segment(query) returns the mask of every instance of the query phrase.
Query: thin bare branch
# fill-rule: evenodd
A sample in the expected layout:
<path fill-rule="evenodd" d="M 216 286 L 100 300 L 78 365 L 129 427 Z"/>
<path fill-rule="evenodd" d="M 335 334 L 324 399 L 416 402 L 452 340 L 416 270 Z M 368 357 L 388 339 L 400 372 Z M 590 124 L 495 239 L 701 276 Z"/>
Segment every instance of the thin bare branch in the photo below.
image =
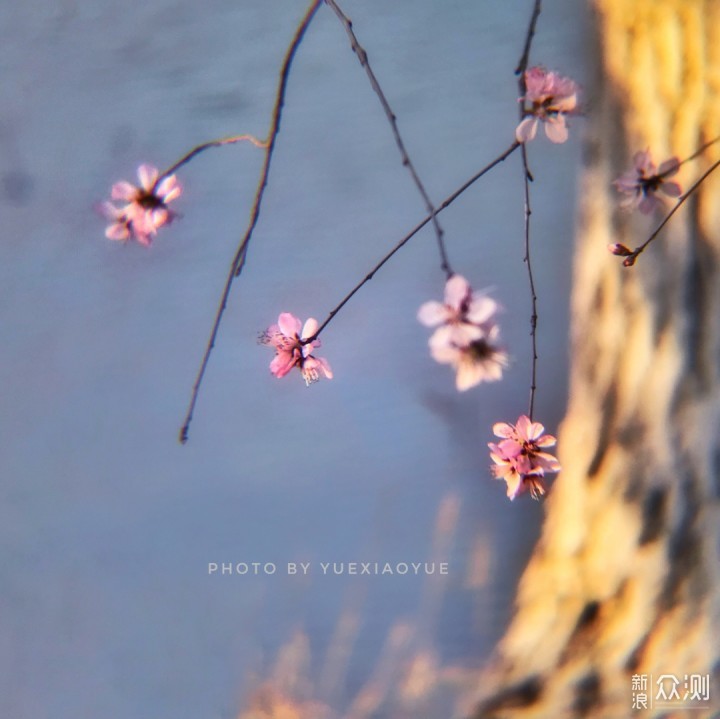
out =
<path fill-rule="evenodd" d="M 176 162 L 159 175 L 157 180 L 156 185 L 165 177 L 175 172 L 181 167 L 190 162 L 193 158 L 211 147 L 217 147 L 247 141 L 259 148 L 267 149 L 268 145 L 268 140 L 261 140 L 250 134 L 244 134 L 210 141 L 200 144 L 191 150 Z"/>
<path fill-rule="evenodd" d="M 702 154 L 706 149 L 720 141 L 720 136 L 707 142 L 701 146 L 698 150 L 688 157 L 678 163 L 677 168 L 696 158 Z M 659 177 L 663 177 L 668 173 L 664 173 Z M 669 171 L 670 173 L 674 172 L 674 169 Z"/>
<path fill-rule="evenodd" d="M 305 340 L 306 343 L 315 340 L 331 321 L 344 306 L 387 262 L 425 226 L 432 221 L 434 215 L 428 215 L 396 244 L 341 301 L 329 314 L 313 336 Z M 435 214 L 439 214 L 451 204 L 472 185 L 488 172 L 503 161 L 522 145 L 516 141 L 500 155 L 479 171 L 459 188 L 444 200 L 436 210 Z"/>
<path fill-rule="evenodd" d="M 525 94 L 524 78 L 523 75 L 529 63 L 530 52 L 535 33 L 537 21 L 541 11 L 541 0 L 534 0 L 534 4 L 522 54 L 514 73 L 521 78 L 522 84 L 522 94 Z"/>
<path fill-rule="evenodd" d="M 531 420 L 533 416 L 537 374 L 537 326 L 538 322 L 537 297 L 531 261 L 530 242 L 530 219 L 532 212 L 530 201 L 530 191 L 529 187 L 532 176 L 528 164 L 526 147 L 523 143 L 521 152 L 524 176 L 524 261 L 526 265 L 531 299 L 530 331 L 531 339 L 531 378 L 529 394 L 529 405 L 528 416 Z"/>
<path fill-rule="evenodd" d="M 244 265 L 253 231 L 258 221 L 264 192 L 267 185 L 273 152 L 279 131 L 286 89 L 293 60 L 307 29 L 323 0 L 313 0 L 298 26 L 286 53 L 281 70 L 265 152 L 265 159 L 255 196 L 249 223 L 232 260 L 211 331 L 192 390 L 191 397 L 184 421 L 179 433 L 179 441 L 184 444 L 188 441 L 189 430 L 200 389 L 216 339 L 233 281 L 240 273 Z"/>
<path fill-rule="evenodd" d="M 526 266 L 531 300 L 530 330 L 531 340 L 531 373 L 528 416 L 531 420 L 533 416 L 537 376 L 537 326 L 538 322 L 537 297 L 531 260 L 530 241 L 530 220 L 532 212 L 530 201 L 530 182 L 534 181 L 529 167 L 526 147 L 523 143 L 521 155 L 522 159 L 524 194 L 524 256 L 523 260 Z M 521 57 L 515 70 L 517 76 L 520 96 L 524 97 L 527 90 L 525 79 L 525 71 L 529 63 L 530 53 L 537 23 L 541 10 L 541 0 L 535 0 Z M 525 114 L 524 100 L 519 109 L 519 114 L 521 121 Z"/>
<path fill-rule="evenodd" d="M 430 215 L 436 235 L 438 247 L 441 259 L 441 268 L 449 278 L 453 273 L 450 266 L 444 241 L 444 233 L 437 219 L 437 212 L 409 156 L 399 130 L 396 117 L 385 95 L 369 62 L 367 52 L 360 44 L 354 32 L 352 22 L 344 13 L 334 0 L 325 0 L 326 5 L 333 11 L 345 28 L 350 40 L 351 46 L 361 65 L 365 70 L 371 85 L 380 102 L 392 129 L 395 141 L 401 155 L 403 165 L 408 168 L 413 180 L 425 203 L 426 209 Z"/>

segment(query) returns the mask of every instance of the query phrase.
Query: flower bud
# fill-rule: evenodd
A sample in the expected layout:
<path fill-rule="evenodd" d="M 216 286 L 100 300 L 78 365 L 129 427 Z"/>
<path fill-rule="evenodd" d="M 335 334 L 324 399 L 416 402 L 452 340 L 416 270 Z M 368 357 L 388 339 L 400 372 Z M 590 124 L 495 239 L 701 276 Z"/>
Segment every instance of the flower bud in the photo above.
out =
<path fill-rule="evenodd" d="M 628 247 L 623 244 L 618 243 L 608 245 L 608 250 L 613 254 L 619 256 L 624 256 L 626 257 L 632 255 L 632 251 Z"/>

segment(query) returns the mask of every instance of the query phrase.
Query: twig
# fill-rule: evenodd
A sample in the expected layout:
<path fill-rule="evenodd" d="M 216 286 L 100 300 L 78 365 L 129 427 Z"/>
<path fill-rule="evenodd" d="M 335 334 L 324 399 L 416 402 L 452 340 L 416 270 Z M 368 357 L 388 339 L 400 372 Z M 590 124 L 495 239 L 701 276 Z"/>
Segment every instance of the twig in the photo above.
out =
<path fill-rule="evenodd" d="M 522 94 L 525 94 L 524 76 L 523 76 L 529 62 L 529 58 L 531 47 L 535 32 L 537 21 L 541 11 L 541 0 L 535 0 L 531 17 L 527 32 L 523 51 L 517 66 L 514 72 L 521 78 L 522 84 Z"/>
<path fill-rule="evenodd" d="M 677 203 L 669 212 L 652 233 L 647 240 L 625 257 L 623 265 L 627 267 L 634 265 L 637 258 L 658 235 L 675 213 L 702 183 L 720 164 L 720 159 L 708 168 L 704 174 L 682 195 L 678 199 Z"/>
<path fill-rule="evenodd" d="M 675 172 L 679 167 L 701 155 L 705 150 L 714 144 L 720 141 L 720 136 L 719 136 L 709 141 L 703 145 L 696 151 L 693 154 L 679 162 L 678 165 L 673 168 L 666 173 L 664 173 L 659 177 L 663 177 L 669 174 Z"/>
<path fill-rule="evenodd" d="M 398 242 L 370 271 L 341 301 L 329 314 L 313 336 L 306 339 L 304 344 L 315 340 L 348 301 L 368 282 L 372 279 L 377 272 L 406 244 L 424 227 L 434 219 L 432 214 L 426 217 Z M 515 141 L 511 146 L 495 159 L 479 171 L 459 188 L 444 200 L 434 213 L 439 214 L 451 204 L 473 184 L 484 175 L 507 158 L 520 147 L 521 143 Z"/>
<path fill-rule="evenodd" d="M 283 106 L 290 70 L 294 57 L 308 27 L 323 0 L 313 0 L 303 19 L 297 29 L 284 60 L 280 76 L 275 105 L 273 109 L 272 122 L 268 140 L 265 160 L 255 197 L 249 224 L 238 248 L 235 258 L 235 276 L 239 276 L 245 261 L 247 247 L 259 217 L 261 204 L 269 176 L 270 167 L 276 141 L 279 133 Z"/>
<path fill-rule="evenodd" d="M 266 144 L 265 159 L 255 196 L 249 223 L 233 258 L 203 357 L 193 387 L 189 404 L 184 421 L 179 433 L 179 441 L 184 444 L 188 441 L 189 428 L 210 355 L 214 347 L 219 327 L 226 307 L 229 294 L 234 278 L 239 275 L 244 265 L 248 246 L 259 217 L 262 199 L 268 180 L 272 156 L 279 130 L 285 94 L 292 62 L 303 37 L 322 1 L 323 0 L 313 0 L 296 30 L 285 56 L 282 67 L 272 115 L 271 126 Z"/>
<path fill-rule="evenodd" d="M 530 326 L 532 359 L 528 417 L 532 420 L 536 387 L 537 367 L 537 325 L 538 321 L 537 298 L 531 261 L 530 246 L 530 219 L 532 212 L 530 204 L 530 191 L 529 186 L 532 176 L 528 166 L 526 147 L 523 143 L 521 152 L 524 175 L 524 256 L 523 260 L 526 265 L 531 299 L 531 309 Z"/>
<path fill-rule="evenodd" d="M 524 143 L 521 152 L 523 172 L 524 194 L 524 255 L 523 260 L 526 265 L 531 299 L 530 333 L 531 337 L 531 350 L 532 354 L 528 417 L 532 420 L 534 408 L 537 372 L 537 325 L 538 321 L 537 298 L 531 261 L 530 244 L 530 218 L 532 213 L 530 201 L 530 189 L 529 185 L 533 178 L 529 168 L 526 147 Z M 529 63 L 530 52 L 538 18 L 541 11 L 541 0 L 535 0 L 522 54 L 515 70 L 518 80 L 519 89 L 523 102 L 519 110 L 521 121 L 525 114 L 525 97 L 527 90 L 525 79 L 525 71 Z"/>
<path fill-rule="evenodd" d="M 267 149 L 269 140 L 260 140 L 252 135 L 247 134 L 235 136 L 206 142 L 197 146 L 190 151 L 176 162 L 159 175 L 156 185 L 165 177 L 175 172 L 181 167 L 189 162 L 197 155 L 212 147 L 217 147 L 247 141 L 259 148 Z"/>
<path fill-rule="evenodd" d="M 334 12 L 343 25 L 350 40 L 351 46 L 361 65 L 365 70 L 371 85 L 380 102 L 392 129 L 395 141 L 401 155 L 403 165 L 408 168 L 413 180 L 425 203 L 426 209 L 431 218 L 436 236 L 441 259 L 441 268 L 449 278 L 453 273 L 450 266 L 444 241 L 443 231 L 437 219 L 437 212 L 408 154 L 398 128 L 396 115 L 392 110 L 369 62 L 367 52 L 360 44 L 353 30 L 352 22 L 344 13 L 334 0 L 324 0 L 326 5 Z"/>

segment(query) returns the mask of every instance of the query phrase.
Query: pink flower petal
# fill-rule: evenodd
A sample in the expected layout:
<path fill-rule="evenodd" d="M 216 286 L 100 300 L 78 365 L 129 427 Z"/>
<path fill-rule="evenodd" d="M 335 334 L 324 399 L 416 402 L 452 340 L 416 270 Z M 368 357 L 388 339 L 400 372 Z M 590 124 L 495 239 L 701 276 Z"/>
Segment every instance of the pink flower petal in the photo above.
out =
<path fill-rule="evenodd" d="M 118 222 L 111 225 L 106 229 L 105 234 L 108 239 L 119 241 L 124 241 L 130 238 L 130 233 L 127 224 Z"/>
<path fill-rule="evenodd" d="M 644 214 L 650 214 L 658 207 L 662 204 L 660 200 L 653 194 L 650 194 L 643 196 L 638 205 L 638 209 Z"/>
<path fill-rule="evenodd" d="M 278 321 L 278 325 L 282 333 L 287 337 L 294 338 L 299 335 L 301 328 L 301 320 L 290 313 L 280 313 Z"/>
<path fill-rule="evenodd" d="M 487 444 L 488 447 L 491 451 L 491 457 L 495 462 L 499 464 L 505 461 L 505 459 L 500 450 L 498 445 L 492 442 Z"/>
<path fill-rule="evenodd" d="M 292 352 L 277 351 L 278 352 L 270 364 L 270 370 L 273 375 L 279 378 L 281 378 L 288 374 L 292 368 L 297 364 L 296 359 Z"/>
<path fill-rule="evenodd" d="M 471 322 L 480 325 L 488 321 L 498 310 L 498 305 L 495 301 L 488 297 L 481 295 L 473 299 L 469 306 L 467 313 L 467 319 Z"/>
<path fill-rule="evenodd" d="M 523 451 L 523 444 L 514 438 L 503 439 L 497 446 L 499 453 L 507 459 L 512 459 L 518 456 Z"/>
<path fill-rule="evenodd" d="M 117 207 L 110 202 L 106 201 L 101 203 L 98 209 L 103 215 L 105 217 L 110 220 L 117 220 L 125 218 L 125 213 L 123 209 Z"/>
<path fill-rule="evenodd" d="M 506 478 L 517 474 L 511 464 L 507 463 L 495 465 L 490 468 L 492 476 L 497 479 L 501 479 L 505 480 Z"/>
<path fill-rule="evenodd" d="M 545 131 L 546 135 L 551 142 L 558 144 L 564 143 L 568 138 L 568 131 L 564 117 L 559 116 L 555 118 L 549 118 L 545 123 Z"/>
<path fill-rule="evenodd" d="M 171 217 L 169 211 L 161 206 L 148 212 L 147 215 L 149 224 L 152 225 L 153 231 L 156 233 L 158 229 L 169 222 Z"/>
<path fill-rule="evenodd" d="M 528 441 L 528 432 L 531 425 L 531 421 L 527 415 L 521 415 L 518 419 L 515 426 L 516 431 L 518 436 L 524 441 Z"/>
<path fill-rule="evenodd" d="M 446 347 L 450 347 L 456 350 L 458 350 L 453 341 L 454 333 L 454 327 L 450 325 L 444 325 L 434 331 L 429 340 L 428 343 L 431 349 L 438 349 Z"/>
<path fill-rule="evenodd" d="M 522 491 L 523 487 L 523 483 L 519 474 L 513 472 L 512 474 L 504 478 L 507 484 L 507 496 L 512 502 Z"/>
<path fill-rule="evenodd" d="M 445 345 L 441 344 L 435 345 L 430 344 L 431 357 L 437 362 L 441 364 L 455 364 L 459 361 L 460 355 L 460 350 L 452 345 Z"/>
<path fill-rule="evenodd" d="M 154 193 L 163 203 L 167 204 L 178 197 L 182 194 L 182 188 L 178 182 L 175 175 L 165 177 L 158 185 Z"/>
<path fill-rule="evenodd" d="M 554 77 L 554 85 L 552 89 L 552 93 L 560 102 L 569 101 L 573 102 L 573 110 L 577 100 L 577 95 L 579 88 L 577 84 L 572 79 L 553 73 Z"/>
<path fill-rule="evenodd" d="M 544 426 L 541 424 L 536 422 L 532 422 L 528 429 L 528 440 L 534 442 L 543 434 L 544 430 Z"/>
<path fill-rule="evenodd" d="M 574 112 L 577 106 L 577 97 L 574 93 L 563 97 L 558 97 L 553 104 L 554 110 L 561 113 L 570 113 Z"/>
<path fill-rule="evenodd" d="M 531 101 L 538 98 L 543 91 L 546 79 L 547 73 L 545 69 L 538 66 L 528 68 L 525 73 L 525 82 L 528 99 Z"/>
<path fill-rule="evenodd" d="M 522 120 L 516 129 L 515 134 L 516 140 L 521 143 L 525 143 L 534 139 L 536 135 L 538 120 L 536 117 L 531 116 Z"/>
<path fill-rule="evenodd" d="M 656 174 L 656 168 L 651 158 L 649 150 L 636 152 L 633 158 L 633 164 L 640 176 L 649 177 Z"/>
<path fill-rule="evenodd" d="M 675 174 L 679 171 L 680 165 L 679 159 L 676 156 L 665 161 L 660 165 L 658 169 L 657 174 L 663 176 L 663 178 L 669 177 Z"/>
<path fill-rule="evenodd" d="M 136 207 L 131 210 L 131 218 L 134 234 L 139 238 L 141 235 L 146 236 L 151 236 L 157 234 L 157 226 L 153 218 L 152 212 L 140 209 Z"/>
<path fill-rule="evenodd" d="M 444 296 L 445 304 L 457 311 L 468 297 L 471 291 L 470 286 L 465 278 L 456 274 L 451 277 L 446 283 Z"/>
<path fill-rule="evenodd" d="M 114 200 L 133 201 L 137 196 L 138 189 L 127 181 L 121 181 L 114 184 L 111 189 L 111 198 Z"/>
<path fill-rule="evenodd" d="M 492 429 L 494 434 L 499 437 L 506 438 L 511 438 L 515 435 L 515 431 L 511 424 L 500 422 L 494 424 Z"/>
<path fill-rule="evenodd" d="M 613 184 L 619 192 L 626 194 L 636 195 L 640 188 L 637 172 L 634 170 L 624 174 L 613 182 Z"/>
<path fill-rule="evenodd" d="M 682 194 L 682 189 L 679 183 L 672 181 L 674 182 L 663 182 L 660 187 L 660 190 L 666 195 L 672 197 L 680 197 Z"/>
<path fill-rule="evenodd" d="M 317 330 L 319 325 L 318 321 L 314 318 L 308 318 L 303 327 L 301 337 L 302 339 L 306 339 L 314 335 Z"/>
<path fill-rule="evenodd" d="M 328 362 L 325 358 L 319 357 L 318 356 L 317 361 L 324 374 L 327 379 L 333 379 L 333 373 L 330 366 Z"/>
<path fill-rule="evenodd" d="M 491 382 L 500 381 L 502 378 L 503 368 L 507 367 L 507 356 L 503 353 L 496 353 L 492 360 L 486 361 L 483 366 L 485 374 L 483 380 L 487 382 Z"/>
<path fill-rule="evenodd" d="M 533 465 L 531 461 L 531 458 L 526 455 L 518 455 L 514 460 L 516 470 L 519 474 L 524 475 L 529 473 L 533 471 Z"/>
<path fill-rule="evenodd" d="M 554 456 L 547 453 L 540 452 L 535 454 L 534 459 L 536 460 L 537 466 L 546 471 L 555 473 L 561 471 L 561 466 L 557 459 Z"/>
<path fill-rule="evenodd" d="M 432 327 L 447 321 L 450 319 L 450 313 L 445 305 L 436 301 L 430 301 L 423 304 L 418 311 L 417 318 L 419 322 L 426 326 Z"/>
<path fill-rule="evenodd" d="M 470 361 L 462 361 L 462 357 L 457 367 L 456 382 L 456 390 L 463 392 L 479 384 L 484 380 L 488 379 L 486 370 L 483 365 Z"/>
<path fill-rule="evenodd" d="M 463 322 L 449 326 L 449 339 L 452 345 L 458 348 L 463 348 L 468 346 L 473 342 L 484 338 L 488 336 L 488 330 L 481 327 Z"/>
<path fill-rule="evenodd" d="M 138 169 L 138 178 L 139 178 L 141 187 L 148 192 L 152 190 L 154 184 L 158 176 L 158 170 L 154 166 L 147 164 L 141 164 Z"/>

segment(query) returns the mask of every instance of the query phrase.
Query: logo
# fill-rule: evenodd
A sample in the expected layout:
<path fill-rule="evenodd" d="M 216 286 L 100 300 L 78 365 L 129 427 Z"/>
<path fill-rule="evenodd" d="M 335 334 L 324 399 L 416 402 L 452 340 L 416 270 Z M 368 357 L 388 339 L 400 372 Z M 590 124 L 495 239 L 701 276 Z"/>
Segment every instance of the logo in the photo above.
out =
<path fill-rule="evenodd" d="M 692 674 L 677 675 L 671 674 L 662 674 L 655 678 L 650 674 L 634 674 L 631 679 L 632 701 L 632 709 L 675 708 L 705 708 L 710 706 L 710 674 Z"/>

